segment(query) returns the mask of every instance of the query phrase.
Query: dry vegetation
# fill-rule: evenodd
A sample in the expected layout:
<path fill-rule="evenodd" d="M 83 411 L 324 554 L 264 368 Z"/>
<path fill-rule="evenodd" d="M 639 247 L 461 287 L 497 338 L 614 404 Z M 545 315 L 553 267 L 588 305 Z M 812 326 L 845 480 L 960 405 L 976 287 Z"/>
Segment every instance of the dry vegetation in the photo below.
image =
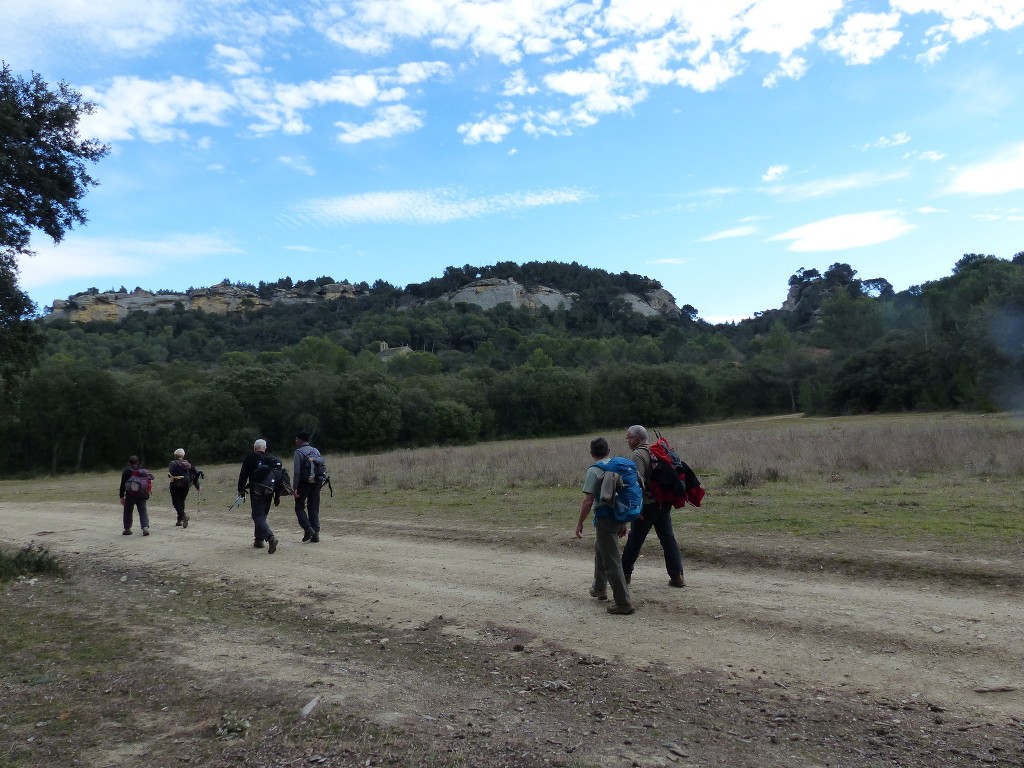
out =
<path fill-rule="evenodd" d="M 85 554 L 71 559 L 68 577 L 8 583 L 1 596 L 0 654 L 9 662 L 0 674 L 0 768 L 59 765 L 350 766 L 705 766 L 920 766 L 1024 765 L 1024 721 L 981 722 L 923 700 L 910 700 L 867 689 L 797 690 L 755 681 L 740 682 L 714 668 L 685 672 L 593 657 L 548 643 L 539 653 L 527 634 L 492 625 L 487 642 L 445 633 L 442 619 L 405 633 L 347 617 L 323 615 L 227 581 L 212 588 L 186 573 L 143 572 L 113 593 L 105 561 Z M 795 570 L 919 580 L 923 586 L 966 584 L 993 590 L 1024 586 L 1024 514 L 1019 506 L 1024 430 L 1013 416 L 918 415 L 892 418 L 756 420 L 665 429 L 710 492 L 702 510 L 678 513 L 676 528 L 689 563 L 751 569 L 760 577 Z M 519 551 L 564 553 L 574 520 L 589 438 L 582 437 L 328 457 L 344 522 L 422 523 L 417 536 L 483 542 Z M 441 699 L 416 723 L 387 724 L 368 716 L 358 691 L 303 718 L 295 709 L 297 680 L 310 659 L 326 659 L 349 680 L 381 680 L 408 696 Z M 118 471 L 103 474 L 0 483 L 0 503 L 76 501 L 113 503 Z M 237 466 L 208 466 L 202 514 L 211 520 L 231 520 Z M 252 649 L 240 672 L 210 665 L 205 676 L 180 661 L 183 647 L 199 653 L 215 641 Z M 303 702 L 331 692 L 331 676 L 300 686 Z M 267 678 L 253 664 L 270 648 L 279 677 Z M 603 432 L 623 452 L 621 427 Z M 174 611 L 151 610 L 174 594 Z"/>

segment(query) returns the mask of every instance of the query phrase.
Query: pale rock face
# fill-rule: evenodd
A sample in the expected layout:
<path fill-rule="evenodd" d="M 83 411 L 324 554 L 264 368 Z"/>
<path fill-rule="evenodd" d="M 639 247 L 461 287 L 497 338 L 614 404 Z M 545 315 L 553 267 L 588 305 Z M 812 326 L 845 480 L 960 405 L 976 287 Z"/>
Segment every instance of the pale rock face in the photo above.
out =
<path fill-rule="evenodd" d="M 154 311 L 160 308 L 172 309 L 179 303 L 186 309 L 221 315 L 246 311 L 257 311 L 275 304 L 297 305 L 340 298 L 357 298 L 358 292 L 354 286 L 346 282 L 311 287 L 277 290 L 271 299 L 260 298 L 254 291 L 225 282 L 208 288 L 193 289 L 184 293 L 153 293 L 139 289 L 129 292 L 81 293 L 66 301 L 59 300 L 54 302 L 46 319 L 66 319 L 78 322 L 106 320 L 115 321 L 126 317 L 130 311 Z M 456 291 L 442 296 L 440 300 L 475 304 L 484 309 L 492 309 L 505 302 L 533 310 L 543 307 L 553 309 L 570 308 L 579 296 L 542 286 L 530 291 L 512 279 L 488 278 L 471 283 Z M 623 295 L 635 312 L 645 316 L 661 314 L 678 315 L 679 310 L 672 295 L 663 289 L 657 289 L 642 297 L 632 294 Z"/>

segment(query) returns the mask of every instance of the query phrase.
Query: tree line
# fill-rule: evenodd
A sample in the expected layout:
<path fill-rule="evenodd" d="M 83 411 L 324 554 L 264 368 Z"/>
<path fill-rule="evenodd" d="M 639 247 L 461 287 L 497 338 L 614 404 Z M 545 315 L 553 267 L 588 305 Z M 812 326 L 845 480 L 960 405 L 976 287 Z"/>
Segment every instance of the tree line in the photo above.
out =
<path fill-rule="evenodd" d="M 882 279 L 860 280 L 849 265 L 835 264 L 823 273 L 802 269 L 790 279 L 786 308 L 766 311 L 742 322 L 712 325 L 686 314 L 645 317 L 631 311 L 620 296 L 632 280 L 617 283 L 598 269 L 588 285 L 585 267 L 570 265 L 581 300 L 568 309 L 534 311 L 505 305 L 486 311 L 474 305 L 417 299 L 417 292 L 376 284 L 364 296 L 222 316 L 181 309 L 135 312 L 120 322 L 36 322 L 45 341 L 43 357 L 16 385 L 0 423 L 5 465 L 15 472 L 58 472 L 116 466 L 131 453 L 159 462 L 180 445 L 201 461 L 235 460 L 260 435 L 284 450 L 297 428 L 307 428 L 322 451 L 360 451 L 578 433 L 632 422 L 663 426 L 726 418 L 800 412 L 822 415 L 887 411 L 1013 408 L 1019 406 L 1024 298 L 1024 252 L 1008 260 L 973 253 L 960 258 L 949 277 L 897 293 Z M 404 352 L 382 357 L 381 341 Z M 480 272 L 474 269 L 459 278 L 468 282 Z"/>

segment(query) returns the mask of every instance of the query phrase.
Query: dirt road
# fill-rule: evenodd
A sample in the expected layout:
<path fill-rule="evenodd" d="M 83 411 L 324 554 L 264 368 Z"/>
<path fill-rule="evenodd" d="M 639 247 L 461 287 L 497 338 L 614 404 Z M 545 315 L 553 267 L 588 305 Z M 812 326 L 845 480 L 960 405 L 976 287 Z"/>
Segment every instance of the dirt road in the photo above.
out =
<path fill-rule="evenodd" d="M 251 547 L 251 525 L 240 512 L 203 514 L 186 530 L 174 527 L 169 514 L 154 517 L 151 536 L 121 536 L 117 507 L 92 504 L 1 504 L 0 539 L 20 547 L 34 541 L 56 552 L 84 553 L 127 575 L 150 566 L 177 571 L 203 582 L 249 583 L 290 600 L 309 604 L 318 614 L 379 627 L 413 628 L 443 615 L 446 632 L 484 643 L 493 627 L 509 629 L 528 639 L 610 659 L 620 656 L 635 663 L 662 662 L 677 671 L 711 670 L 789 688 L 884 692 L 895 700 L 926 701 L 970 717 L 1004 720 L 1024 714 L 1024 602 L 1014 590 L 997 587 L 952 588 L 936 583 L 847 578 L 831 575 L 690 566 L 685 590 L 669 588 L 656 540 L 649 543 L 633 577 L 634 617 L 611 617 L 588 593 L 593 540 L 570 542 L 571 530 L 550 532 L 566 541 L 562 550 L 522 551 L 513 535 L 495 544 L 448 539 L 444 530 L 400 522 L 366 523 L 328 515 L 321 544 L 300 544 L 300 532 L 284 506 L 271 517 L 282 544 L 275 555 Z"/>

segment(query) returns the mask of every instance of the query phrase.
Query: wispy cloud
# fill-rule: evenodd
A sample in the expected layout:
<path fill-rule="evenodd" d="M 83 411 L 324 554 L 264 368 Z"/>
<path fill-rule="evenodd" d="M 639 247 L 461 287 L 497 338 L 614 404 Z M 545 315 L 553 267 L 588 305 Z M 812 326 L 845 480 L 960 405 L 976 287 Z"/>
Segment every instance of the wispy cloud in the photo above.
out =
<path fill-rule="evenodd" d="M 865 65 L 881 57 L 898 45 L 903 35 L 896 28 L 900 20 L 900 13 L 854 13 L 844 21 L 839 29 L 825 36 L 820 44 L 823 49 L 837 53 L 846 63 L 854 65 Z"/>
<path fill-rule="evenodd" d="M 866 173 L 852 174 L 845 176 L 822 179 L 797 184 L 783 185 L 774 185 L 763 189 L 770 194 L 784 196 L 797 200 L 817 198 L 857 189 L 867 188 L 902 179 L 909 175 L 905 172 L 896 172 L 888 174 Z"/>
<path fill-rule="evenodd" d="M 369 193 L 351 196 L 315 199 L 295 207 L 296 215 L 323 224 L 382 223 L 437 224 L 501 214 L 532 208 L 579 203 L 593 199 L 593 195 L 580 189 L 557 189 L 477 197 L 469 197 L 454 189 L 439 189 L 420 192 L 410 191 Z"/>
<path fill-rule="evenodd" d="M 64 281 L 70 278 L 93 281 L 93 287 L 103 289 L 109 286 L 96 285 L 96 280 L 107 280 L 132 290 L 137 285 L 128 285 L 127 280 L 135 281 L 149 274 L 158 274 L 167 263 L 191 264 L 198 259 L 242 253 L 241 248 L 217 235 L 203 234 L 173 234 L 161 239 L 135 239 L 93 238 L 71 234 L 58 245 L 47 242 L 32 245 L 37 256 L 20 261 L 20 281 L 28 290 Z"/>
<path fill-rule="evenodd" d="M 792 241 L 786 250 L 793 252 L 826 252 L 853 249 L 883 243 L 904 235 L 915 228 L 899 211 L 885 210 L 835 216 L 797 227 L 769 238 L 770 241 Z"/>
<path fill-rule="evenodd" d="M 946 190 L 949 194 L 990 195 L 1024 190 L 1024 144 L 1021 144 L 988 161 L 965 167 L 957 170 L 954 178 Z"/>
<path fill-rule="evenodd" d="M 750 225 L 741 226 L 720 231 L 700 238 L 699 242 L 711 242 L 728 239 L 751 236 L 758 233 L 760 228 Z"/>
<path fill-rule="evenodd" d="M 769 167 L 761 177 L 762 181 L 770 183 L 780 180 L 788 174 L 789 170 L 789 166 L 784 164 L 777 164 Z"/>
<path fill-rule="evenodd" d="M 911 139 L 909 135 L 905 132 L 899 132 L 891 136 L 885 136 L 881 137 L 875 141 L 864 145 L 863 150 L 874 149 L 884 149 L 899 146 L 908 143 Z"/>
<path fill-rule="evenodd" d="M 306 175 L 312 176 L 316 174 L 316 170 L 304 156 L 279 156 L 278 160 L 286 166 Z"/>
<path fill-rule="evenodd" d="M 417 130 L 423 126 L 422 112 L 417 112 L 404 105 L 394 105 L 377 109 L 373 121 L 359 125 L 346 122 L 338 122 L 334 124 L 341 129 L 339 140 L 344 143 L 358 143 L 369 140 L 388 138 Z"/>

